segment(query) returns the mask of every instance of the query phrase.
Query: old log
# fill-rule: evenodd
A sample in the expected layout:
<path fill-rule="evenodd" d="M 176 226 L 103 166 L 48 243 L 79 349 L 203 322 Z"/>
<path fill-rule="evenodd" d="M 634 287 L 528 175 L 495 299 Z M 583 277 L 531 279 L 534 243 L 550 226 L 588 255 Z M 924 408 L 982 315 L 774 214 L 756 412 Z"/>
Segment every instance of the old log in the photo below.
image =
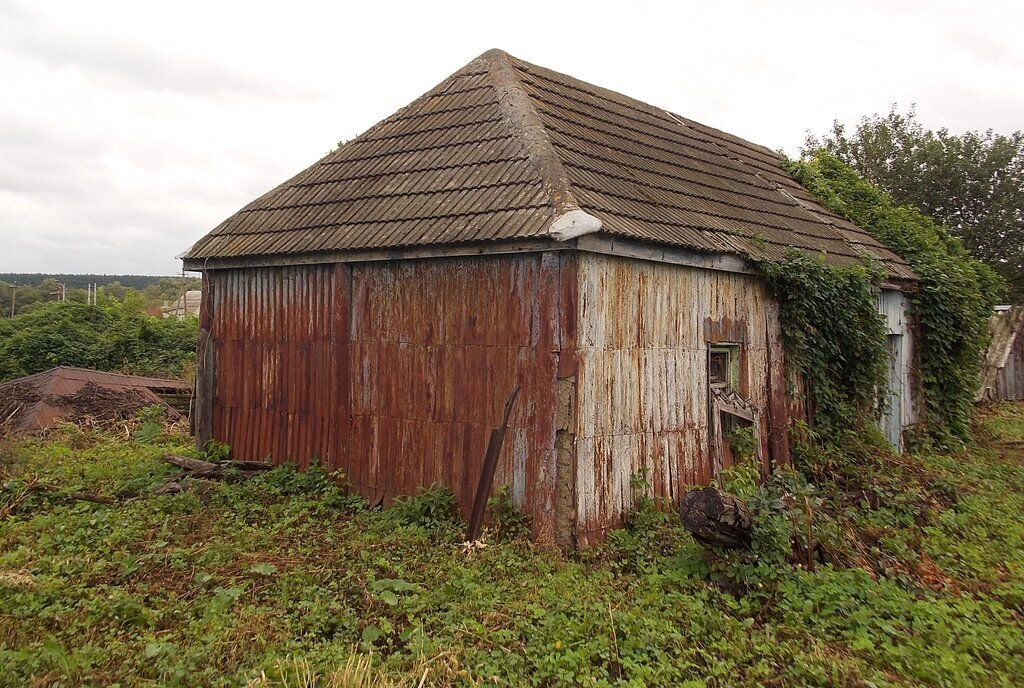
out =
<path fill-rule="evenodd" d="M 118 501 L 114 498 L 109 496 L 91 493 L 76 491 L 64 491 L 61 487 L 40 482 L 35 482 L 26 487 L 25 493 L 44 491 L 50 492 L 60 498 L 75 500 L 107 505 L 112 505 Z"/>
<path fill-rule="evenodd" d="M 192 475 L 199 477 L 220 478 L 224 476 L 225 472 L 225 468 L 219 464 L 189 457 L 171 454 L 164 454 L 163 461 L 187 471 Z"/>
<path fill-rule="evenodd" d="M 751 538 L 752 519 L 748 508 L 742 500 L 735 496 L 712 487 L 688 491 L 682 501 L 680 512 L 682 524 L 701 545 L 729 548 L 746 548 L 750 546 Z"/>
<path fill-rule="evenodd" d="M 168 453 L 163 456 L 163 461 L 183 469 L 188 472 L 191 477 L 199 478 L 222 479 L 235 475 L 243 477 L 248 477 L 257 472 L 273 469 L 272 464 L 252 461 L 236 461 L 212 462 Z"/>
<path fill-rule="evenodd" d="M 66 498 L 74 500 L 85 501 L 93 503 L 109 505 L 113 504 L 117 501 L 113 497 L 91 493 L 79 492 L 61 492 L 60 495 Z"/>

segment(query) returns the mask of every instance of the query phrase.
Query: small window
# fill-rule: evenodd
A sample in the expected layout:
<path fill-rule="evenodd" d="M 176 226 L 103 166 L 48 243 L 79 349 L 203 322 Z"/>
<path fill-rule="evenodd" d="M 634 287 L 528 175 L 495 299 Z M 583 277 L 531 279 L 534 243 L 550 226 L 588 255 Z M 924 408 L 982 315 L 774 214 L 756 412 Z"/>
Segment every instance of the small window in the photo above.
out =
<path fill-rule="evenodd" d="M 715 345 L 708 348 L 708 378 L 709 386 L 715 388 L 728 387 L 735 390 L 739 388 L 739 347 L 735 345 Z"/>

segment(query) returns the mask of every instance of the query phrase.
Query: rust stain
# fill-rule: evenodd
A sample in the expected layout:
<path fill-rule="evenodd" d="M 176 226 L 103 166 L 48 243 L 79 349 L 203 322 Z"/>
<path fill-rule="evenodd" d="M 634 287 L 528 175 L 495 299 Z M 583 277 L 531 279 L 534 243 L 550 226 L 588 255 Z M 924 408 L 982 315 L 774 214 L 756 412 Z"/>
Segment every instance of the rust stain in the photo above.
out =
<path fill-rule="evenodd" d="M 777 463 L 789 460 L 785 432 L 789 414 L 778 321 L 763 284 L 753 277 L 587 253 L 545 252 L 515 255 L 221 270 L 210 273 L 211 293 L 217 297 L 208 317 L 217 378 L 212 413 L 213 435 L 232 445 L 238 458 L 292 462 L 303 468 L 315 460 L 344 473 L 355 488 L 376 504 L 436 482 L 452 489 L 464 511 L 469 509 L 491 430 L 501 421 L 503 401 L 515 386 L 521 390 L 497 464 L 495 485 L 509 485 L 516 504 L 534 517 L 534 535 L 542 540 L 585 545 L 600 541 L 608 529 L 619 526 L 638 495 L 633 476 L 645 475 L 649 493 L 666 504 L 677 504 L 689 486 L 708 483 L 716 477 L 708 436 L 707 346 L 717 341 L 741 343 L 742 388 L 759 410 L 761 427 L 766 429 L 762 455 Z"/>
<path fill-rule="evenodd" d="M 763 429 L 786 424 L 785 388 L 772 381 L 782 369 L 780 336 L 777 320 L 766 314 L 770 300 L 763 283 L 754 277 L 592 254 L 580 254 L 578 320 L 580 327 L 577 358 L 578 404 L 576 431 L 577 493 L 576 541 L 585 545 L 600 541 L 608 530 L 619 526 L 638 495 L 632 478 L 645 475 L 648 493 L 667 504 L 677 504 L 689 486 L 707 484 L 715 477 L 708 428 L 707 345 L 726 342 L 740 344 L 741 392 L 756 404 Z M 788 449 L 774 433 L 763 438 L 762 455 L 788 460 Z"/>
<path fill-rule="evenodd" d="M 491 429 L 500 421 L 503 401 L 515 385 L 522 389 L 498 463 L 495 484 L 511 486 L 517 505 L 535 516 L 536 529 L 547 527 L 543 515 L 553 511 L 556 394 L 561 328 L 555 307 L 560 291 L 557 254 L 531 254 L 522 256 L 325 265 L 214 271 L 209 274 L 219 297 L 210 324 L 216 355 L 217 380 L 212 434 L 232 446 L 237 458 L 290 462 L 304 468 L 315 460 L 344 473 L 355 489 L 372 500 L 389 500 L 435 482 L 451 487 L 463 508 L 469 507 Z"/>

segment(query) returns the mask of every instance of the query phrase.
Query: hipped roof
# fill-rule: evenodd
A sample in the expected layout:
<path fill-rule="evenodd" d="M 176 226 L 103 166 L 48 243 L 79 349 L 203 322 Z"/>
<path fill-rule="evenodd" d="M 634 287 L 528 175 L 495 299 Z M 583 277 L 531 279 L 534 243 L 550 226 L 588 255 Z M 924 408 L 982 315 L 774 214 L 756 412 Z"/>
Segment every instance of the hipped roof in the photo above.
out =
<path fill-rule="evenodd" d="M 789 247 L 825 254 L 830 263 L 851 263 L 866 255 L 878 259 L 894 279 L 915 277 L 908 265 L 861 229 L 823 207 L 782 169 L 779 153 L 636 100 L 493 50 L 486 52 L 414 102 L 235 213 L 200 240 L 184 256 L 188 268 L 213 267 L 230 259 L 276 256 L 308 259 L 325 254 L 529 239 L 556 244 L 589 233 L 758 260 L 780 259 Z"/>

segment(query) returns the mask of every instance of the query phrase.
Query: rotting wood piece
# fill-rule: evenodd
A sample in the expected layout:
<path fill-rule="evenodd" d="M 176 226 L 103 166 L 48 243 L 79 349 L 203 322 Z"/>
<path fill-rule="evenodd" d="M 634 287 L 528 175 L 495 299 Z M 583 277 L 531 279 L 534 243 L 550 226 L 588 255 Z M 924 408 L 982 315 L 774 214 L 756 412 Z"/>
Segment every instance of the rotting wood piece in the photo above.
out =
<path fill-rule="evenodd" d="M 25 494 L 33 492 L 45 491 L 52 493 L 59 498 L 109 505 L 115 504 L 118 500 L 110 496 L 78 491 L 64 491 L 61 487 L 40 482 L 34 482 L 25 488 Z"/>
<path fill-rule="evenodd" d="M 479 538 L 482 529 L 484 512 L 491 492 L 495 470 L 513 407 L 519 392 L 519 387 L 515 387 L 506 402 L 501 425 L 492 430 L 481 472 L 467 530 L 466 541 L 472 542 Z"/>
<path fill-rule="evenodd" d="M 210 462 L 198 459 L 168 453 L 163 456 L 163 461 L 187 471 L 190 477 L 198 478 L 223 479 L 238 476 L 245 478 L 256 473 L 272 469 L 273 465 L 269 463 L 249 461 Z"/>
<path fill-rule="evenodd" d="M 712 487 L 688 491 L 682 501 L 680 512 L 682 525 L 703 545 L 730 548 L 748 548 L 751 543 L 752 518 L 749 509 L 743 501 L 735 496 Z"/>

